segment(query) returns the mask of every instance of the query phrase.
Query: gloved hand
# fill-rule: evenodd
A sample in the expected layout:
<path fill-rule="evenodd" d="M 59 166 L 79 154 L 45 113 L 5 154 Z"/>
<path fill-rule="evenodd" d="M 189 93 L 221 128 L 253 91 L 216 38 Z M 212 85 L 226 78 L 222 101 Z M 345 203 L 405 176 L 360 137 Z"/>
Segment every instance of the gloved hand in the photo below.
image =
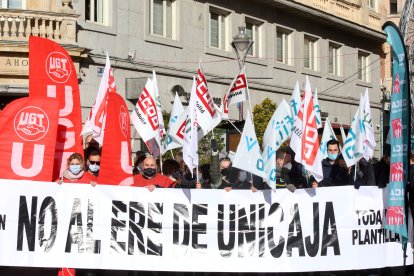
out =
<path fill-rule="evenodd" d="M 211 139 L 211 148 L 213 152 L 217 152 L 218 150 L 218 145 L 216 140 L 215 139 Z"/>

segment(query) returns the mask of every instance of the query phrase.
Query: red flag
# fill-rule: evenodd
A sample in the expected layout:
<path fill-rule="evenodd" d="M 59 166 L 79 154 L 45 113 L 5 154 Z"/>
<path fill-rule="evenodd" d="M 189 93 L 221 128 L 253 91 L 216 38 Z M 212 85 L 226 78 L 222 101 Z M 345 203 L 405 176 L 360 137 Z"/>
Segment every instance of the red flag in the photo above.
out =
<path fill-rule="evenodd" d="M 81 133 L 82 119 L 81 114 L 79 90 L 77 75 L 73 62 L 66 50 L 56 43 L 50 40 L 38 37 L 30 37 L 29 42 L 29 96 L 46 97 L 57 98 L 59 102 L 59 117 L 56 146 L 53 179 L 57 179 L 65 168 L 67 159 L 73 152 L 83 153 Z"/>
<path fill-rule="evenodd" d="M 0 120 L 0 174 L 2 178 L 11 179 L 26 179 L 40 181 L 52 181 L 53 163 L 55 150 L 58 118 L 58 113 L 57 100 L 48 98 L 30 98 L 26 97 L 14 101 L 7 105 L 1 113 Z"/>
<path fill-rule="evenodd" d="M 101 165 L 98 180 L 98 184 L 130 185 L 134 183 L 132 176 L 132 161 L 130 157 L 131 150 L 130 139 L 130 121 L 128 109 L 124 100 L 118 93 L 108 93 L 107 97 L 106 116 L 106 123 L 105 134 L 102 148 Z"/>

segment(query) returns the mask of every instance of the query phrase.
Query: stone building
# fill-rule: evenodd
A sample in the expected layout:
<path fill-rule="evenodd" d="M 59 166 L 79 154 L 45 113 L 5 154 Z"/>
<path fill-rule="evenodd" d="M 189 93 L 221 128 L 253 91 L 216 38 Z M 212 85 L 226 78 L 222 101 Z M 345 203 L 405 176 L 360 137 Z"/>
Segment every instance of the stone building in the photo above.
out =
<path fill-rule="evenodd" d="M 246 70 L 250 89 L 252 106 L 268 97 L 278 104 L 283 98 L 289 99 L 297 79 L 304 86 L 305 75 L 309 76 L 313 89 L 318 88 L 319 102 L 324 116 L 328 116 L 336 128 L 340 124 L 349 125 L 358 105 L 360 94 L 369 88 L 374 125 L 379 137 L 380 113 L 381 109 L 380 98 L 382 45 L 386 38 L 380 27 L 385 19 L 384 7 L 379 0 L 248 0 L 244 1 L 214 0 L 71 0 L 54 1 L 2 0 L 0 12 L 0 99 L 6 103 L 8 98 L 27 94 L 27 38 L 29 34 L 49 37 L 63 44 L 74 58 L 78 70 L 84 119 L 95 99 L 104 63 L 105 51 L 109 52 L 118 90 L 127 100 L 129 107 L 132 108 L 146 79 L 154 69 L 157 73 L 163 108 L 167 110 L 171 108 L 175 90 L 179 92 L 183 101 L 187 100 L 193 76 L 196 72 L 200 59 L 213 97 L 221 98 L 239 69 L 230 43 L 238 31 L 238 26 L 245 26 L 254 43 L 246 61 Z M 240 116 L 235 106 L 229 116 L 236 121 Z M 140 144 L 135 143 L 134 150 Z"/>

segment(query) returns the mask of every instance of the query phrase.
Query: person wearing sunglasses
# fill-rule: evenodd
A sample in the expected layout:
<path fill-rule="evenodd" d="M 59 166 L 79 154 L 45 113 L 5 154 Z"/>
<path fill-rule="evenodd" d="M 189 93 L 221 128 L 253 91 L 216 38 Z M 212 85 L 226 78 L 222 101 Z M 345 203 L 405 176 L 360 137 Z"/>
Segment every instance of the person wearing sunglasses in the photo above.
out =
<path fill-rule="evenodd" d="M 98 177 L 100 168 L 101 155 L 100 151 L 97 148 L 91 147 L 87 150 L 86 162 L 87 172 L 88 173 L 96 177 Z"/>

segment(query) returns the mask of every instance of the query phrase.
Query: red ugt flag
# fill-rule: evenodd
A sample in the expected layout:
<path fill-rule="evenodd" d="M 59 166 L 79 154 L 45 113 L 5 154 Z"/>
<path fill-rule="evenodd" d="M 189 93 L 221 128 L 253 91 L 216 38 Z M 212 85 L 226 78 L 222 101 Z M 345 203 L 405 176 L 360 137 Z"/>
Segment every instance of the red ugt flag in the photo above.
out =
<path fill-rule="evenodd" d="M 130 157 L 131 148 L 130 141 L 130 121 L 128 109 L 122 96 L 116 93 L 108 93 L 107 98 L 105 132 L 102 149 L 101 164 L 98 180 L 98 184 L 131 185 L 133 184 L 132 171 L 132 161 Z"/>
<path fill-rule="evenodd" d="M 58 98 L 59 116 L 57 135 L 56 150 L 54 159 L 54 175 L 53 179 L 57 179 L 65 168 L 67 159 L 73 152 L 83 153 L 81 133 L 82 118 L 81 116 L 80 99 L 78 81 L 75 67 L 67 51 L 58 44 L 48 39 L 32 36 L 29 40 L 29 96 Z"/>
<path fill-rule="evenodd" d="M 0 115 L 0 172 L 1 178 L 12 179 L 25 179 L 39 181 L 52 181 L 53 163 L 55 151 L 58 117 L 58 108 L 56 99 L 46 98 L 30 98 L 26 97 L 14 101 L 7 105 Z"/>

